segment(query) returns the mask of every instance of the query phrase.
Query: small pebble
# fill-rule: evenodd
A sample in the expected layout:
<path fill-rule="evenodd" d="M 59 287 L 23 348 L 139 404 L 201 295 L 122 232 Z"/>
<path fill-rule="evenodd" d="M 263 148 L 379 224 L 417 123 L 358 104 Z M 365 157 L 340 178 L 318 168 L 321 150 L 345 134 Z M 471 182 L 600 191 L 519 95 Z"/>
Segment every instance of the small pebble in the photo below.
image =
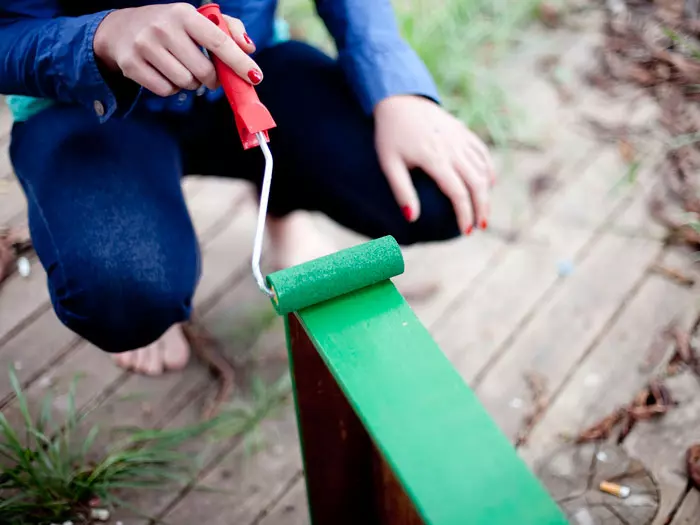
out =
<path fill-rule="evenodd" d="M 42 376 L 38 381 L 38 386 L 43 389 L 46 389 L 50 387 L 53 383 L 53 379 L 51 376 L 47 375 L 46 376 Z"/>
<path fill-rule="evenodd" d="M 560 276 L 564 277 L 568 276 L 572 274 L 574 270 L 574 265 L 573 261 L 567 259 L 557 262 L 557 271 Z"/>
<path fill-rule="evenodd" d="M 599 451 L 596 455 L 596 457 L 599 461 L 604 462 L 606 462 L 608 458 L 608 456 L 605 452 L 601 451 Z"/>
<path fill-rule="evenodd" d="M 513 398 L 510 403 L 510 407 L 516 409 L 521 408 L 523 404 L 523 400 L 519 398 Z"/>
<path fill-rule="evenodd" d="M 14 364 L 14 368 L 18 371 L 22 370 L 23 366 L 22 362 L 20 361 L 15 361 Z"/>
<path fill-rule="evenodd" d="M 31 270 L 31 265 L 29 261 L 26 257 L 20 257 L 17 261 L 17 266 L 18 272 L 21 276 L 25 278 L 29 277 Z"/>
<path fill-rule="evenodd" d="M 105 522 L 109 520 L 110 516 L 110 514 L 109 510 L 105 509 L 92 509 L 91 512 L 91 517 L 92 519 Z"/>

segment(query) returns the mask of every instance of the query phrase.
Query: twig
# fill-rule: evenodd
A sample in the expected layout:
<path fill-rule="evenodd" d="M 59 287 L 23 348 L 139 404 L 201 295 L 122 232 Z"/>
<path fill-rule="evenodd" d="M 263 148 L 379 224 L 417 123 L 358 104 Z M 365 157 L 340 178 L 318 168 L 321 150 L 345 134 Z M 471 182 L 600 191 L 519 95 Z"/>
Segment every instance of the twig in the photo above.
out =
<path fill-rule="evenodd" d="M 654 272 L 664 276 L 674 281 L 682 286 L 691 287 L 695 284 L 696 280 L 693 276 L 687 275 L 678 270 L 660 264 L 656 264 L 650 269 Z"/>
<path fill-rule="evenodd" d="M 231 363 L 225 357 L 217 341 L 203 325 L 200 321 L 196 320 L 184 325 L 184 332 L 194 352 L 210 369 L 217 377 L 219 381 L 219 387 L 213 400 L 209 401 L 202 413 L 202 419 L 207 420 L 217 414 L 221 406 L 232 393 L 234 389 L 235 370 Z"/>
<path fill-rule="evenodd" d="M 546 381 L 544 377 L 534 372 L 528 372 L 524 377 L 531 394 L 533 406 L 532 411 L 524 417 L 523 425 L 517 436 L 515 446 L 519 447 L 526 444 L 530 434 L 535 426 L 541 419 L 548 408 L 549 402 L 546 393 Z"/>

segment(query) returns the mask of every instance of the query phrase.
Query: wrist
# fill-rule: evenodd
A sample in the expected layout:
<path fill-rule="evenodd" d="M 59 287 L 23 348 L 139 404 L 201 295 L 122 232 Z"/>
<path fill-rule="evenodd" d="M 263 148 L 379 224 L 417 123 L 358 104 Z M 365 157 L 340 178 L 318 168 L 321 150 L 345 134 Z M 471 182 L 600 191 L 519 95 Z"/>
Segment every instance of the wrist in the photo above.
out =
<path fill-rule="evenodd" d="M 93 52 L 100 66 L 110 71 L 119 71 L 118 65 L 111 55 L 110 49 L 111 33 L 111 28 L 115 15 L 118 15 L 118 11 L 113 11 L 105 16 L 99 24 L 95 32 L 93 40 Z"/>

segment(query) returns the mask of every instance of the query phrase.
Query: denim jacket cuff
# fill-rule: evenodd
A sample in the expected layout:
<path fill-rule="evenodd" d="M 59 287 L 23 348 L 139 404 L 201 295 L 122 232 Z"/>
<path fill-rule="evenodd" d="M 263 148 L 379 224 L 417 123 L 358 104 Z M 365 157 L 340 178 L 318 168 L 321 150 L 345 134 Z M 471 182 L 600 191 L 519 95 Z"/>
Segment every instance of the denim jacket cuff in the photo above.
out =
<path fill-rule="evenodd" d="M 138 84 L 118 74 L 103 74 L 94 53 L 93 42 L 98 26 L 112 10 L 106 10 L 98 13 L 67 19 L 61 28 L 61 33 L 55 49 L 62 85 L 58 88 L 67 92 L 79 103 L 94 112 L 102 123 L 113 117 L 124 117 L 128 115 L 139 99 L 142 89 Z M 66 54 L 68 49 L 73 49 L 72 53 Z"/>
<path fill-rule="evenodd" d="M 430 72 L 414 50 L 402 41 L 400 46 L 388 46 L 384 48 L 369 46 L 345 50 L 339 53 L 339 60 L 366 114 L 372 114 L 377 103 L 386 98 L 396 95 L 412 95 L 423 96 L 440 104 L 439 92 Z"/>

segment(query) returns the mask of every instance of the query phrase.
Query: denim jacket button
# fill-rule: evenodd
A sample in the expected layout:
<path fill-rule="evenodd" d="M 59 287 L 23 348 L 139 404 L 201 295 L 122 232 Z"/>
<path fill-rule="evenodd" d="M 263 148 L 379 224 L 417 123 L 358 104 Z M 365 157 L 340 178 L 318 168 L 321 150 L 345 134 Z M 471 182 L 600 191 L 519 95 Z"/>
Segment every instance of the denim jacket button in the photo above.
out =
<path fill-rule="evenodd" d="M 98 117 L 100 117 L 104 116 L 105 112 L 105 110 L 104 106 L 99 100 L 95 100 L 93 104 L 93 107 L 95 112 Z"/>

